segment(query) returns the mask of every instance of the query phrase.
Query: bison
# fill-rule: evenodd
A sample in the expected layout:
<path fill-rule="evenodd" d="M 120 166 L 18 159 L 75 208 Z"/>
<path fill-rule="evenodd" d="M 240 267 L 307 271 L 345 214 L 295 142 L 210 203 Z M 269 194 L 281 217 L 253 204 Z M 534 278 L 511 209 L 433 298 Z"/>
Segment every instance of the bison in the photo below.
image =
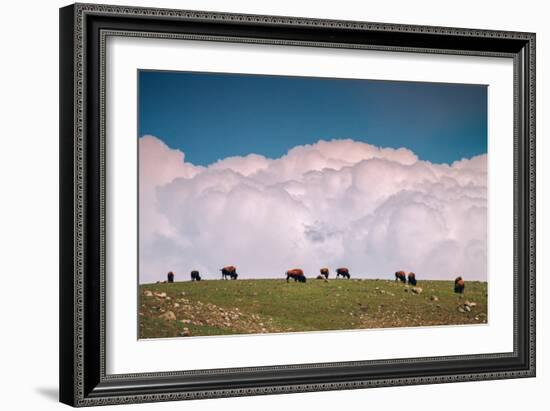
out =
<path fill-rule="evenodd" d="M 454 288 L 454 292 L 456 293 L 460 293 L 460 294 L 464 293 L 465 283 L 461 276 L 460 276 L 455 279 Z"/>
<path fill-rule="evenodd" d="M 293 278 L 296 283 L 296 281 L 304 283 L 306 282 L 306 278 L 302 269 L 291 269 L 286 272 L 286 281 L 288 282 L 290 278 Z"/>
<path fill-rule="evenodd" d="M 329 269 L 327 268 L 321 268 L 320 271 L 321 276 L 322 276 L 326 279 L 328 279 L 329 275 Z"/>
<path fill-rule="evenodd" d="M 223 279 L 227 279 L 227 277 L 229 277 L 233 280 L 236 280 L 238 276 L 238 275 L 236 271 L 236 267 L 234 266 L 226 266 L 219 270 L 222 272 L 222 277 Z"/>
<path fill-rule="evenodd" d="M 194 270 L 190 272 L 191 277 L 191 281 L 200 281 L 201 279 L 199 271 L 195 270 Z"/>
<path fill-rule="evenodd" d="M 348 268 L 337 268 L 336 271 L 336 277 L 337 279 L 340 275 L 341 276 L 344 278 L 350 279 L 350 275 L 349 270 Z"/>
<path fill-rule="evenodd" d="M 404 283 L 406 283 L 407 279 L 406 278 L 406 273 L 403 271 L 398 271 L 396 272 L 395 273 L 395 281 L 399 281 L 398 280 Z"/>
<path fill-rule="evenodd" d="M 407 277 L 408 283 L 409 285 L 416 286 L 417 282 L 415 275 L 415 273 L 411 272 L 410 272 Z"/>
<path fill-rule="evenodd" d="M 168 272 L 167 275 L 167 279 L 168 283 L 173 283 L 174 281 L 174 273 L 172 272 Z"/>

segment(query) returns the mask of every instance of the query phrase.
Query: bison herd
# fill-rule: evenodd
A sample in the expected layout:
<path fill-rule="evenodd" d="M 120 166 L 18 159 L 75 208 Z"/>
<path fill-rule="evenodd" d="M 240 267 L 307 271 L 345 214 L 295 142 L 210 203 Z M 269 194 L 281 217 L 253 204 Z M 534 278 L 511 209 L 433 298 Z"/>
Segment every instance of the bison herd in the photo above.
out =
<path fill-rule="evenodd" d="M 395 281 L 399 281 L 414 286 L 418 285 L 415 273 L 411 272 L 407 273 L 404 271 L 397 271 L 395 274 Z M 296 282 L 305 283 L 307 280 L 303 270 L 299 268 L 289 269 L 285 274 L 287 283 L 291 278 Z M 222 275 L 222 279 L 228 279 L 235 280 L 239 277 L 235 266 L 227 266 L 220 269 Z M 454 293 L 464 294 L 465 280 L 460 276 L 454 280 Z M 342 267 L 336 269 L 336 278 L 341 277 L 345 279 L 350 279 L 351 276 L 348 268 Z M 320 274 L 315 278 L 320 279 L 328 280 L 330 272 L 328 268 L 320 268 Z M 201 277 L 199 271 L 193 270 L 191 273 L 191 281 L 200 281 Z M 167 274 L 167 283 L 174 283 L 174 273 L 170 271 Z"/>
<path fill-rule="evenodd" d="M 404 271 L 396 271 L 395 274 L 395 281 L 400 281 L 403 283 L 407 283 L 410 285 L 415 286 L 417 285 L 417 281 L 415 273 L 411 272 L 407 273 Z M 454 293 L 464 294 L 465 282 L 461 276 L 460 276 L 455 279 L 454 284 Z"/>
<path fill-rule="evenodd" d="M 286 279 L 287 283 L 291 278 L 298 282 L 306 282 L 306 278 L 302 269 L 294 268 L 286 272 Z M 336 278 L 340 277 L 350 279 L 351 277 L 348 268 L 336 268 Z M 320 274 L 315 278 L 320 279 L 328 280 L 329 276 L 329 272 L 330 272 L 328 268 L 320 268 Z"/>
<path fill-rule="evenodd" d="M 404 283 L 407 283 L 413 286 L 416 286 L 417 282 L 416 278 L 415 273 L 411 272 L 407 274 L 403 271 L 398 271 L 396 272 L 395 273 L 395 279 L 396 281 L 400 281 Z"/>

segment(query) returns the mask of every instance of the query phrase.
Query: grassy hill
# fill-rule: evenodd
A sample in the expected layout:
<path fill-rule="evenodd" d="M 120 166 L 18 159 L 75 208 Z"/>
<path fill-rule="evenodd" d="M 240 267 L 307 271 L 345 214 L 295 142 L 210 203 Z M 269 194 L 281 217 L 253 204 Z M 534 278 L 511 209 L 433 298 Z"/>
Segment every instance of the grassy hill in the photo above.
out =
<path fill-rule="evenodd" d="M 287 282 L 283 279 L 258 279 L 254 280 L 210 280 L 140 285 L 139 318 L 141 338 L 284 332 L 399 327 L 463 324 L 487 324 L 487 282 L 467 282 L 464 296 L 453 293 L 453 281 L 419 281 L 417 286 L 422 289 L 420 293 L 413 292 L 412 287 L 390 280 L 329 279 L 329 281 L 311 279 L 306 283 Z"/>

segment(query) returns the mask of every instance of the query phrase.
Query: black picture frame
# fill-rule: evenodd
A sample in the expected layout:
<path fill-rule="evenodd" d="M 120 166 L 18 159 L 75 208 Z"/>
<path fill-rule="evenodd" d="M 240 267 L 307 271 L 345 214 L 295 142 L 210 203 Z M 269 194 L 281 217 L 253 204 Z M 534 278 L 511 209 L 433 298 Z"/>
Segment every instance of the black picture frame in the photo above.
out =
<path fill-rule="evenodd" d="M 298 392 L 527 377 L 535 376 L 535 33 L 328 20 L 85 4 L 76 4 L 60 8 L 60 401 L 73 406 L 83 406 Z M 104 103 L 104 40 L 108 35 L 133 35 L 148 37 L 181 38 L 188 36 L 205 40 L 381 50 L 512 58 L 514 63 L 514 175 L 501 178 L 514 178 L 514 250 L 514 352 L 475 355 L 362 361 L 227 369 L 112 375 L 105 374 L 105 166 Z"/>

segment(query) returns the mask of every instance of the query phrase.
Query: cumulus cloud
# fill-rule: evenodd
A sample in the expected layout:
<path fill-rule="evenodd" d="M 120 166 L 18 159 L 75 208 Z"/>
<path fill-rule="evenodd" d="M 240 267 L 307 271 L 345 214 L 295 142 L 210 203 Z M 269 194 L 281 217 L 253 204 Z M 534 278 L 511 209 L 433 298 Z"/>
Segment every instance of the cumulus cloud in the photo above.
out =
<path fill-rule="evenodd" d="M 220 278 L 219 267 L 235 264 L 242 278 L 282 277 L 287 269 L 301 266 L 309 276 L 316 276 L 320 267 L 347 266 L 354 277 L 389 278 L 397 270 L 415 271 L 418 278 L 452 279 L 459 275 L 469 279 L 486 280 L 487 226 L 487 155 L 457 161 L 450 165 L 422 161 L 409 149 L 381 148 L 348 139 L 325 141 L 294 147 L 280 158 L 272 159 L 256 154 L 240 157 L 229 157 L 205 167 L 196 166 L 186 161 L 184 152 L 170 149 L 157 137 L 145 136 L 140 139 L 140 282 L 145 283 L 163 279 L 167 271 L 175 271 L 177 279 L 188 279 L 190 270 L 198 269 L 205 278 Z"/>

